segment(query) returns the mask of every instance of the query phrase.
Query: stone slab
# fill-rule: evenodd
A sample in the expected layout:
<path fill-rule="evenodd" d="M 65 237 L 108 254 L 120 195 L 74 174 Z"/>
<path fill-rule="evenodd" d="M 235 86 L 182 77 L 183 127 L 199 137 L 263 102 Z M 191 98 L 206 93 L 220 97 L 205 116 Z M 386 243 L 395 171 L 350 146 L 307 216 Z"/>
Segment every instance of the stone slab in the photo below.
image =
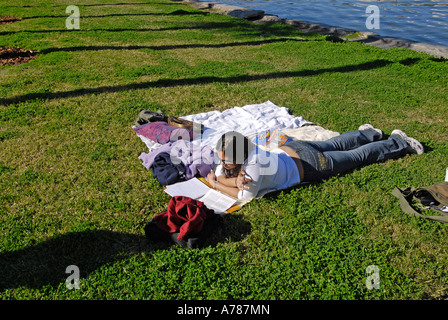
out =
<path fill-rule="evenodd" d="M 248 19 L 256 19 L 260 18 L 264 16 L 264 11 L 245 8 L 231 5 L 221 4 L 214 3 L 211 8 L 212 11 L 218 13 L 232 16 L 237 18 Z"/>

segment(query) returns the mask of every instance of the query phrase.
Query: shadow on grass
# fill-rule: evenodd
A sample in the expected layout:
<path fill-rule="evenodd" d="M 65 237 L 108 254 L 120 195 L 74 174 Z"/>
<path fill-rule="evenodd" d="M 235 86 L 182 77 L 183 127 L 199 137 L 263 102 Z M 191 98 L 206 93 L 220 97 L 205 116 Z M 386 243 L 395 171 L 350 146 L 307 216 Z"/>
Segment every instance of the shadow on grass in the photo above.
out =
<path fill-rule="evenodd" d="M 46 285 L 57 286 L 65 281 L 72 272 L 66 273 L 66 268 L 70 265 L 75 265 L 79 268 L 81 278 L 85 278 L 101 266 L 125 259 L 143 252 L 168 249 L 175 244 L 149 241 L 145 236 L 104 230 L 88 230 L 90 231 L 72 232 L 50 239 L 39 244 L 15 251 L 0 254 L 0 291 L 20 287 L 39 288 Z M 229 214 L 224 217 L 214 233 L 208 238 L 204 245 L 213 247 L 224 241 L 240 241 L 250 232 L 251 226 L 239 216 Z"/>
<path fill-rule="evenodd" d="M 188 15 L 209 15 L 209 13 L 203 12 L 197 11 L 199 12 L 193 12 L 182 10 L 178 10 L 168 13 L 118 13 L 114 14 L 96 15 L 82 15 L 81 17 L 82 19 L 89 18 L 100 18 L 113 17 L 146 16 L 172 16 L 183 15 L 181 16 Z M 68 15 L 47 15 L 45 16 L 36 16 L 22 17 L 21 20 L 37 19 L 44 18 L 51 18 L 66 19 Z"/>
<path fill-rule="evenodd" d="M 170 27 L 152 28 L 124 28 L 102 29 L 86 29 L 82 28 L 78 30 L 66 29 L 29 30 L 5 31 L 0 33 L 0 35 L 5 35 L 24 34 L 28 33 L 33 34 L 60 33 L 64 33 L 68 32 L 73 33 L 96 32 L 140 32 L 172 31 L 183 30 L 213 30 L 218 29 L 256 32 L 256 31 L 269 30 L 269 25 L 263 27 L 256 24 L 248 24 L 243 21 L 237 21 L 233 22 L 215 22 L 185 23 L 182 25 Z M 280 31 L 282 30 L 275 30 L 274 35 L 278 36 L 290 35 L 291 30 Z"/>
<path fill-rule="evenodd" d="M 101 32 L 139 32 L 137 33 L 164 31 L 205 30 L 221 30 L 254 33 L 264 32 L 268 33 L 272 36 L 291 36 L 291 29 L 287 28 L 281 29 L 273 29 L 271 24 L 261 25 L 253 23 L 249 23 L 245 20 L 241 19 L 230 22 L 183 22 L 185 23 L 178 22 L 178 26 L 154 28 L 116 28 L 94 29 L 88 29 L 82 28 L 78 30 L 66 29 L 29 30 L 4 31 L 0 33 L 0 35 L 28 34 L 26 33 L 35 34 L 60 33 L 79 33 L 92 32 L 96 33 Z M 204 13 L 191 12 L 180 10 L 178 10 L 164 15 L 176 15 L 180 16 L 187 15 L 200 15 Z M 89 16 L 92 18 L 101 16 Z M 298 36 L 294 32 L 293 36 Z"/>
<path fill-rule="evenodd" d="M 195 44 L 175 45 L 153 46 L 130 45 L 128 46 L 83 46 L 60 48 L 53 48 L 45 49 L 39 52 L 41 54 L 47 54 L 55 52 L 65 52 L 88 51 L 117 50 L 138 50 L 142 49 L 159 50 L 172 50 L 179 49 L 202 48 L 224 48 L 228 47 L 249 46 L 254 46 L 280 42 L 293 41 L 297 41 L 299 42 L 308 40 L 285 38 L 279 38 L 275 39 L 261 40 L 254 41 L 240 42 L 236 42 L 216 44 Z"/>
<path fill-rule="evenodd" d="M 11 35 L 21 33 L 41 34 L 52 33 L 63 33 L 68 32 L 72 33 L 95 32 L 127 32 L 125 31 L 134 32 L 149 32 L 168 31 L 183 30 L 194 29 L 198 29 L 193 27 L 166 27 L 164 28 L 144 28 L 140 29 L 130 28 L 105 29 L 82 29 L 78 30 L 64 29 L 39 30 L 34 30 L 12 31 L 8 31 L 0 32 L 0 35 Z"/>
<path fill-rule="evenodd" d="M 0 105 L 6 105 L 24 102 L 35 99 L 49 100 L 61 98 L 76 97 L 90 94 L 107 93 L 113 93 L 125 91 L 151 88 L 172 87 L 194 85 L 200 85 L 212 83 L 229 83 L 227 84 L 253 81 L 284 78 L 297 77 L 303 77 L 314 76 L 330 72 L 338 72 L 342 73 L 358 71 L 364 71 L 384 67 L 394 62 L 380 59 L 356 65 L 349 65 L 331 68 L 326 68 L 315 70 L 285 71 L 254 75 L 245 75 L 228 77 L 206 76 L 193 78 L 177 79 L 163 79 L 152 81 L 113 86 L 105 86 L 93 88 L 87 88 L 48 93 L 35 93 L 27 94 L 10 98 L 6 98 L 0 99 Z"/>
<path fill-rule="evenodd" d="M 153 5 L 157 4 L 166 5 L 178 5 L 178 3 L 165 3 L 143 2 L 137 2 L 133 3 L 129 2 L 131 3 L 109 3 L 99 4 L 101 3 L 95 4 L 80 4 L 77 6 L 84 7 L 105 6 L 125 6 L 144 5 Z M 2 5 L 2 7 L 9 8 L 26 8 L 37 7 L 41 8 L 43 6 L 39 5 L 40 6 L 34 5 L 24 5 L 20 6 L 16 5 Z M 56 4 L 47 4 L 44 6 L 53 7 L 65 7 L 68 5 L 60 4 L 62 5 Z"/>
<path fill-rule="evenodd" d="M 102 6 L 120 6 L 139 5 L 157 5 L 155 4 L 162 5 L 177 5 L 179 4 L 175 2 L 171 3 L 167 2 L 167 3 L 162 2 L 158 3 L 154 2 L 137 2 L 133 3 L 107 3 L 101 4 L 103 3 L 93 4 L 85 4 L 79 5 L 83 7 Z"/>

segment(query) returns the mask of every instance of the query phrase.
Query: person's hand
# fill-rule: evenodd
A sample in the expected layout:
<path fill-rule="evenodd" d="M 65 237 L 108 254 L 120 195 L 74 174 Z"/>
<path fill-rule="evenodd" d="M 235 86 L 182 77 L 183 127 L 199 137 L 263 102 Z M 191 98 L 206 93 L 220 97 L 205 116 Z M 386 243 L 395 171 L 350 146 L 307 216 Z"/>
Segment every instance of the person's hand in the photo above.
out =
<path fill-rule="evenodd" d="M 253 181 L 251 180 L 253 179 L 248 178 L 246 173 L 244 170 L 240 170 L 236 180 L 236 185 L 239 190 L 249 189 L 248 185 L 247 187 L 246 184 Z"/>
<path fill-rule="evenodd" d="M 216 180 L 216 176 L 214 170 L 212 169 L 208 174 L 206 178 L 210 185 L 211 184 L 213 186 Z"/>

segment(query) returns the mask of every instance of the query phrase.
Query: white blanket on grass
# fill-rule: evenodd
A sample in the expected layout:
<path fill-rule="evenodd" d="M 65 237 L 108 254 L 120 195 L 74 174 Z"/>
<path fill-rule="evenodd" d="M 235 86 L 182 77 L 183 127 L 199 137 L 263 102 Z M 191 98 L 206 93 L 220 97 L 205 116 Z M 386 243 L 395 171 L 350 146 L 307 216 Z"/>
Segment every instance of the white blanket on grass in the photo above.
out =
<path fill-rule="evenodd" d="M 215 110 L 207 112 L 183 116 L 181 118 L 199 123 L 204 125 L 204 131 L 201 137 L 192 141 L 195 145 L 215 147 L 217 141 L 223 134 L 229 131 L 236 131 L 251 138 L 268 130 L 279 130 L 283 133 L 293 138 L 300 140 L 326 140 L 340 134 L 315 125 L 301 116 L 290 115 L 288 108 L 278 106 L 270 101 L 263 102 L 265 103 L 248 105 L 241 107 L 236 107 L 220 111 Z M 150 152 L 161 146 L 161 145 L 145 137 L 138 135 L 148 148 Z"/>
<path fill-rule="evenodd" d="M 227 109 L 221 112 L 216 110 L 207 112 L 183 116 L 181 118 L 202 124 L 205 128 L 200 138 L 193 140 L 192 143 L 202 146 L 209 146 L 213 148 L 220 137 L 225 133 L 229 131 L 236 131 L 251 138 L 268 130 L 272 130 L 293 129 L 312 124 L 301 116 L 297 117 L 290 114 L 288 109 L 284 107 L 280 107 L 269 101 L 259 104 L 255 104 Z M 150 152 L 156 149 L 162 145 L 142 136 L 138 135 L 147 146 Z"/>
<path fill-rule="evenodd" d="M 280 107 L 269 101 L 259 104 L 255 104 L 227 109 L 221 112 L 216 110 L 182 117 L 184 119 L 203 124 L 205 128 L 200 140 L 194 142 L 203 145 L 207 145 L 213 148 L 220 137 L 225 133 L 229 131 L 236 131 L 250 138 L 254 137 L 258 134 L 262 133 L 268 130 L 277 130 L 298 128 L 304 125 L 313 123 L 306 120 L 301 116 L 297 117 L 290 114 L 288 109 L 284 107 Z"/>

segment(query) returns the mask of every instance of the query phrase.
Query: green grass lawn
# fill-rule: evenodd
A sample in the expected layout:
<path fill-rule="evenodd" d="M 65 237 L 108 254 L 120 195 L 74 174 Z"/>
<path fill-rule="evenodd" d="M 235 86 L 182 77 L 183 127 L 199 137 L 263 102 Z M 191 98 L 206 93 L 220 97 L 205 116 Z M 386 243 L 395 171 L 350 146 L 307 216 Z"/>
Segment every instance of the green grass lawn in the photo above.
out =
<path fill-rule="evenodd" d="M 445 224 L 407 216 L 391 193 L 394 187 L 423 186 L 443 181 L 448 163 L 448 61 L 404 49 L 381 49 L 351 42 L 334 42 L 332 37 L 301 33 L 283 24 L 261 25 L 227 16 L 202 12 L 179 2 L 164 0 L 87 0 L 80 3 L 80 30 L 67 30 L 65 9 L 72 1 L 17 0 L 2 4 L 1 14 L 23 18 L 19 22 L 0 26 L 0 47 L 19 47 L 40 51 L 36 59 L 21 65 L 0 67 L 0 298 L 7 299 L 436 299 L 448 297 L 448 230 Z M 190 249 L 162 243 L 150 243 L 145 239 L 143 227 L 155 215 L 166 209 L 170 198 L 137 157 L 148 149 L 131 128 L 139 112 L 145 109 L 160 110 L 176 116 L 265 102 L 267 100 L 290 109 L 291 113 L 334 131 L 354 130 L 364 123 L 371 123 L 388 134 L 397 127 L 423 142 L 428 152 L 369 166 L 320 183 L 284 190 L 253 201 L 234 213 L 224 216 L 220 227 L 202 249 Z M 68 265 L 77 265 L 80 271 L 80 289 L 68 290 L 65 285 Z M 376 265 L 380 272 L 380 289 L 368 289 L 366 267 Z"/>

